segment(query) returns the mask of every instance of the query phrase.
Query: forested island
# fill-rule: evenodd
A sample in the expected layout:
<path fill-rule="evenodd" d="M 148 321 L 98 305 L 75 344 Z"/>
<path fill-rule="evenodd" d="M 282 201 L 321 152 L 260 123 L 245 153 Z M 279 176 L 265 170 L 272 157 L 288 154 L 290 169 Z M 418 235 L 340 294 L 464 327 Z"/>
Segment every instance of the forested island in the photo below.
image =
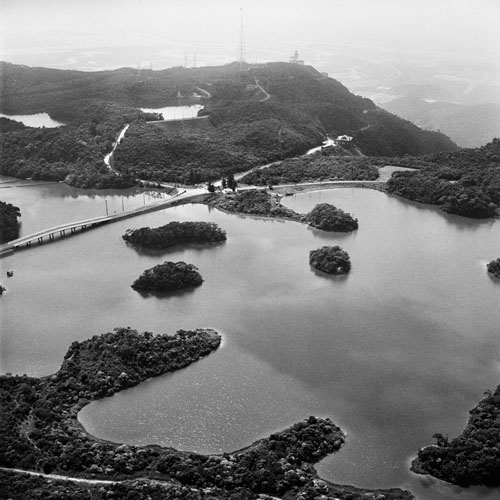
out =
<path fill-rule="evenodd" d="M 215 223 L 203 222 L 180 222 L 174 221 L 160 227 L 154 228 L 145 227 L 137 229 L 129 229 L 122 237 L 126 242 L 136 246 L 153 249 L 163 249 L 171 247 L 175 245 L 193 243 L 203 244 L 206 243 L 216 243 L 226 241 L 227 237 L 226 232 L 220 228 Z"/>
<path fill-rule="evenodd" d="M 140 333 L 129 328 L 117 328 L 112 332 L 81 342 L 72 342 L 58 373 L 42 379 L 8 375 L 0 377 L 0 467 L 16 468 L 75 477 L 114 480 L 111 484 L 88 485 L 51 480 L 0 470 L 0 486 L 2 493 L 17 500 L 47 498 L 47 494 L 75 500 L 96 498 L 152 500 L 202 499 L 255 500 L 266 494 L 289 499 L 325 497 L 354 500 L 366 499 L 370 496 L 390 500 L 412 500 L 412 495 L 399 489 L 370 491 L 347 486 L 339 486 L 319 479 L 313 465 L 330 453 L 338 451 L 344 442 L 344 433 L 328 419 L 309 418 L 239 451 L 217 455 L 204 455 L 156 446 L 137 446 L 113 443 L 96 439 L 86 433 L 77 420 L 77 412 L 91 401 L 108 396 L 155 376 L 184 367 L 215 350 L 220 345 L 221 337 L 213 330 L 178 331 L 174 336 Z"/>
<path fill-rule="evenodd" d="M 138 179 L 188 184 L 210 181 L 263 164 L 296 156 L 321 143 L 327 135 L 349 134 L 355 138 L 356 146 L 363 154 L 375 156 L 415 155 L 456 149 L 456 145 L 443 134 L 422 130 L 410 123 L 380 109 L 370 100 L 353 94 L 337 80 L 325 77 L 312 67 L 279 62 L 244 66 L 244 72 L 239 64 L 199 68 L 174 68 L 158 71 L 124 68 L 113 71 L 81 72 L 39 68 L 0 63 L 2 78 L 0 111 L 9 114 L 46 112 L 53 118 L 67 125 L 52 129 L 35 129 L 5 121 L 0 129 L 4 146 L 0 154 L 0 174 L 43 180 L 63 180 L 77 187 L 125 187 L 133 185 Z M 203 102 L 205 120 L 192 120 L 181 128 L 158 122 L 159 115 L 142 113 L 138 108 L 185 104 Z M 113 157 L 113 171 L 107 168 L 102 158 L 111 151 L 119 132 L 127 124 L 131 125 Z M 272 96 L 264 101 L 256 80 Z M 180 103 L 177 95 L 188 96 Z"/>
<path fill-rule="evenodd" d="M 233 194 L 215 196 L 209 203 L 224 211 L 232 213 L 262 216 L 280 218 L 300 221 L 304 216 L 280 204 L 279 196 L 273 195 L 264 190 L 254 189 L 250 189 Z"/>
<path fill-rule="evenodd" d="M 500 486 L 500 385 L 493 394 L 488 391 L 486 397 L 480 401 L 476 407 L 471 410 L 469 420 L 466 427 L 460 436 L 451 440 L 439 433 L 434 435 L 437 444 L 420 449 L 417 457 L 412 463 L 412 470 L 417 473 L 428 474 L 453 484 L 464 487 L 472 485 Z"/>
<path fill-rule="evenodd" d="M 495 277 L 499 279 L 500 279 L 500 258 L 493 260 L 487 264 L 487 271 Z"/>
<path fill-rule="evenodd" d="M 348 253 L 340 247 L 336 245 L 337 246 L 324 246 L 316 250 L 312 250 L 309 255 L 309 262 L 312 267 L 328 274 L 337 275 L 343 275 L 348 273 L 351 268 L 351 262 Z"/>
<path fill-rule="evenodd" d="M 18 238 L 19 234 L 19 225 L 18 218 L 22 216 L 19 207 L 13 205 L 2 201 L 0 201 L 0 243 L 4 243 Z"/>
<path fill-rule="evenodd" d="M 349 232 L 358 229 L 358 220 L 348 213 L 347 213 L 331 204 L 323 203 L 315 206 L 307 216 L 306 215 L 305 221 L 312 227 L 326 231 Z"/>
<path fill-rule="evenodd" d="M 461 149 L 455 152 L 439 153 L 417 157 L 407 157 L 399 158 L 395 164 L 419 169 L 413 172 L 395 172 L 387 184 L 387 192 L 415 201 L 439 205 L 445 212 L 473 218 L 487 218 L 495 216 L 500 205 L 500 139 L 495 139 L 483 147 L 472 149 Z"/>
<path fill-rule="evenodd" d="M 145 270 L 141 276 L 135 280 L 131 287 L 137 291 L 152 292 L 159 292 L 174 291 L 186 288 L 190 288 L 199 286 L 204 282 L 196 266 L 181 261 L 177 262 L 173 262 L 167 261 L 152 268 Z"/>

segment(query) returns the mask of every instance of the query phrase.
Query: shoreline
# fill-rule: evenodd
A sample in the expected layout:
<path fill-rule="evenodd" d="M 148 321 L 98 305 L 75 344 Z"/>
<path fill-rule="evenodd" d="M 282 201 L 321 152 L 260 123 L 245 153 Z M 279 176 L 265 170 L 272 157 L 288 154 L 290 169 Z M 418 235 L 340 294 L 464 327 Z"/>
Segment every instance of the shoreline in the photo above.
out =
<path fill-rule="evenodd" d="M 302 495 L 337 494 L 348 495 L 353 500 L 360 500 L 369 497 L 391 500 L 413 500 L 413 494 L 400 488 L 384 489 L 369 489 L 337 484 L 321 478 L 313 465 L 327 456 L 340 450 L 347 435 L 328 418 L 310 417 L 234 451 L 217 454 L 201 454 L 158 445 L 139 446 L 117 443 L 97 438 L 88 432 L 78 419 L 78 412 L 90 402 L 108 397 L 129 387 L 137 386 L 149 379 L 184 368 L 220 348 L 222 336 L 212 328 L 200 328 L 188 331 L 180 330 L 174 335 L 156 335 L 127 328 L 118 328 L 109 333 L 71 344 L 60 368 L 55 374 L 41 378 L 10 376 L 0 376 L 3 391 L 8 391 L 11 399 L 2 411 L 6 422 L 16 422 L 18 405 L 29 404 L 31 411 L 22 417 L 22 425 L 10 425 L 5 437 L 12 447 L 17 441 L 19 448 L 13 449 L 11 458 L 2 460 L 0 476 L 13 475 L 20 486 L 30 489 L 30 478 L 36 476 L 49 482 L 45 487 L 54 490 L 59 482 L 69 481 L 102 487 L 118 484 L 130 492 L 138 481 L 150 487 L 159 482 L 164 487 L 188 489 L 203 496 L 210 488 L 218 499 L 231 499 L 235 488 L 245 491 L 249 498 L 263 498 L 263 494 L 271 494 L 273 498 L 298 498 Z M 57 414 L 33 414 L 33 408 L 44 399 L 51 403 Z M 30 438 L 25 429 L 30 420 L 43 431 L 43 436 Z M 147 357 L 124 355 L 124 347 L 134 345 Z M 24 388 L 27 383 L 34 389 L 27 402 Z M 152 368 L 146 359 L 158 359 L 159 365 Z M 61 437 L 65 438 L 64 453 L 59 451 Z M 127 376 L 135 370 L 140 370 L 132 379 Z M 37 444 L 42 438 L 45 444 L 41 450 Z M 104 380 L 108 389 L 101 387 Z"/>

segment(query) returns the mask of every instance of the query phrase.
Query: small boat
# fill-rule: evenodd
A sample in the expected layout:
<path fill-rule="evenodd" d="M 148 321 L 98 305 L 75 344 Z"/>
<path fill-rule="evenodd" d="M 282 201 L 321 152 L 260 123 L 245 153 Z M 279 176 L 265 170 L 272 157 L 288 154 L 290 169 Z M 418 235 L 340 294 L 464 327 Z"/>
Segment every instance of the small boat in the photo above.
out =
<path fill-rule="evenodd" d="M 7 276 L 8 277 L 12 277 L 14 275 L 14 271 L 8 271 L 6 272 Z"/>

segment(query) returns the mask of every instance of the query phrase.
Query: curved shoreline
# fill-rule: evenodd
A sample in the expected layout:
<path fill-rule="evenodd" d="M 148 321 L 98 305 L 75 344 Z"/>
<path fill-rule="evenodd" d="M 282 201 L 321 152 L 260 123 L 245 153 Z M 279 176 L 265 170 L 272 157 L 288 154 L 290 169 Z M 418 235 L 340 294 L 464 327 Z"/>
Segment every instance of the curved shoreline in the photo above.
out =
<path fill-rule="evenodd" d="M 107 397 L 128 387 L 140 384 L 149 378 L 182 368 L 219 348 L 222 336 L 214 329 L 181 330 L 174 336 L 155 336 L 147 332 L 141 334 L 134 330 L 123 328 L 85 341 L 72 343 L 58 372 L 42 379 L 14 376 L 0 376 L 0 392 L 9 407 L 2 408 L 4 423 L 17 421 L 17 409 L 24 404 L 24 419 L 17 425 L 9 425 L 5 440 L 12 446 L 21 446 L 8 456 L 2 455 L 1 472 L 22 475 L 39 476 L 41 471 L 46 480 L 85 483 L 103 488 L 118 484 L 130 491 L 138 480 L 150 486 L 157 482 L 178 492 L 178 488 L 188 488 L 194 493 L 209 488 L 217 490 L 216 498 L 229 499 L 237 486 L 248 492 L 246 498 L 256 498 L 265 493 L 289 497 L 291 491 L 296 499 L 300 494 L 348 492 L 352 499 L 364 499 L 368 495 L 383 495 L 388 500 L 410 500 L 414 496 L 401 490 L 370 490 L 338 485 L 320 479 L 312 464 L 340 449 L 345 439 L 345 433 L 328 419 L 312 417 L 233 452 L 214 455 L 204 455 L 156 445 L 138 446 L 115 443 L 97 438 L 87 432 L 77 417 L 78 411 L 93 400 Z M 151 355 L 162 363 L 142 365 Z M 29 426 L 43 430 L 42 435 L 34 435 Z M 40 414 L 42 403 L 52 410 Z M 110 389 L 103 388 L 101 381 L 106 381 Z M 29 483 L 30 479 L 21 477 L 19 481 Z M 63 436 L 65 445 L 59 450 Z M 26 415 L 26 403 L 31 410 Z"/>

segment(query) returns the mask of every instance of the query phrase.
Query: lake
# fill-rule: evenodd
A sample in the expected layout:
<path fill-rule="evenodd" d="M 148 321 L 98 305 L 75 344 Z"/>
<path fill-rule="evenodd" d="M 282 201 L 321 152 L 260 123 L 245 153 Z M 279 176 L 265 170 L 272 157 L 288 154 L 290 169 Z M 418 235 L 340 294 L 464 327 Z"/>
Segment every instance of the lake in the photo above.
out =
<path fill-rule="evenodd" d="M 161 113 L 165 121 L 193 118 L 197 117 L 198 113 L 203 107 L 203 105 L 188 105 L 186 106 L 169 106 L 158 108 L 141 108 L 142 112 L 157 113 Z"/>
<path fill-rule="evenodd" d="M 297 223 L 228 215 L 202 205 L 188 205 L 136 217 L 52 243 L 19 252 L 0 260 L 2 268 L 15 270 L 15 276 L 0 280 L 9 290 L 1 297 L 1 371 L 43 376 L 57 370 L 70 343 L 122 326 L 170 334 L 181 328 L 214 327 L 223 334 L 224 345 L 216 352 L 185 369 L 158 378 L 89 405 L 80 412 L 80 420 L 91 433 L 112 441 L 140 444 L 155 443 L 207 453 L 235 450 L 309 415 L 329 416 L 348 433 L 346 446 L 317 466 L 322 476 L 333 481 L 367 487 L 399 486 L 411 490 L 420 500 L 497 499 L 500 491 L 476 488 L 463 490 L 408 472 L 408 463 L 420 447 L 432 443 L 435 432 L 456 436 L 466 424 L 468 412 L 488 389 L 494 389 L 500 381 L 499 347 L 500 285 L 486 274 L 486 263 L 499 256 L 500 221 L 469 221 L 371 190 L 348 188 L 306 193 L 284 198 L 286 205 L 305 213 L 321 202 L 331 202 L 359 218 L 359 230 L 351 234 L 324 233 Z M 120 191 L 86 193 L 60 184 L 0 190 L 0 200 L 7 192 L 23 212 L 23 231 L 40 224 L 50 226 L 67 216 L 77 220 L 104 209 L 104 199 L 115 199 L 121 210 Z M 160 253 L 144 253 L 127 246 L 120 237 L 128 227 L 160 226 L 172 220 L 213 221 L 228 232 L 227 243 L 207 248 L 192 247 Z M 142 296 L 129 287 L 144 270 L 166 260 L 182 260 L 197 265 L 205 281 L 198 289 L 161 298 Z M 309 251 L 324 245 L 340 245 L 351 255 L 352 271 L 346 278 L 333 278 L 312 271 L 308 263 Z M 144 203 L 144 193 L 129 191 L 125 203 Z"/>
<path fill-rule="evenodd" d="M 25 115 L 8 115 L 0 113 L 0 117 L 2 117 L 21 122 L 25 125 L 31 127 L 42 128 L 40 127 L 53 128 L 65 125 L 64 124 L 53 119 L 46 113 L 40 113 Z"/>

